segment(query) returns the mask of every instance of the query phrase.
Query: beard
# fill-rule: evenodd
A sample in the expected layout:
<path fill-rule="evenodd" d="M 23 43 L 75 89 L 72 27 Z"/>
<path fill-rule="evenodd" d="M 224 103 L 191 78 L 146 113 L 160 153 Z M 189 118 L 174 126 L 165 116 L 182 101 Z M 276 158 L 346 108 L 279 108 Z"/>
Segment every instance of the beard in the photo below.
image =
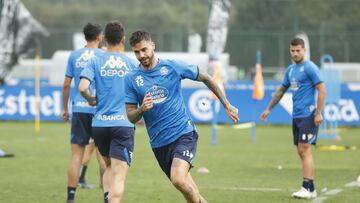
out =
<path fill-rule="evenodd" d="M 300 56 L 296 57 L 292 57 L 293 61 L 298 64 L 299 63 L 300 63 L 304 60 L 304 56 L 300 57 Z"/>
<path fill-rule="evenodd" d="M 151 67 L 154 56 L 154 54 L 149 55 L 151 56 L 144 57 L 140 59 L 140 62 L 142 66 L 147 68 Z"/>

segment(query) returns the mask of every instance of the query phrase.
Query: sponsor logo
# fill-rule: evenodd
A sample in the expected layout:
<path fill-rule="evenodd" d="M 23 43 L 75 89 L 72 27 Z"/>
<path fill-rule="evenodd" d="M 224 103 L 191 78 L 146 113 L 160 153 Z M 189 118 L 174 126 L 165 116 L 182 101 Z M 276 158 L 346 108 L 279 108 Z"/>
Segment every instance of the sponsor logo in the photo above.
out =
<path fill-rule="evenodd" d="M 167 99 L 169 92 L 168 94 L 168 90 L 164 87 L 154 85 L 151 89 L 147 91 L 152 97 L 153 101 L 155 104 L 160 103 L 161 103 L 166 100 L 166 97 Z"/>
<path fill-rule="evenodd" d="M 300 69 L 300 72 L 304 72 L 304 66 L 303 65 Z"/>
<path fill-rule="evenodd" d="M 89 60 L 94 57 L 95 57 L 95 54 L 93 50 L 85 50 L 81 55 L 76 61 L 75 66 L 77 68 L 85 68 L 87 64 L 88 60 Z"/>
<path fill-rule="evenodd" d="M 114 77 L 112 76 L 124 77 L 129 72 L 129 68 L 127 67 L 126 63 L 121 60 L 121 57 L 110 56 L 108 60 L 106 62 L 100 69 L 100 75 L 103 77 Z"/>
<path fill-rule="evenodd" d="M 313 133 L 312 135 L 311 133 L 307 135 L 307 139 L 310 140 L 313 138 Z"/>
<path fill-rule="evenodd" d="M 107 121 L 122 120 L 126 120 L 126 119 L 125 115 L 105 115 L 99 114 L 101 115 L 97 115 L 96 118 L 98 120 Z"/>
<path fill-rule="evenodd" d="M 29 95 L 25 89 L 21 89 L 19 92 L 11 93 L 7 93 L 4 89 L 0 89 L 0 116 L 15 116 L 21 118 L 20 116 L 29 116 L 29 114 L 33 116 L 37 113 L 37 109 L 38 103 L 40 108 L 40 113 L 44 116 L 59 116 L 61 112 L 61 91 L 54 91 L 47 95 L 44 95 L 38 98 L 33 95 Z"/>
<path fill-rule="evenodd" d="M 352 122 L 359 121 L 359 115 L 353 100 L 349 99 L 340 99 L 338 105 L 333 104 L 329 104 L 325 106 L 324 111 L 324 116 L 326 120 L 330 121 L 334 121 L 338 120 L 339 121 Z"/>
<path fill-rule="evenodd" d="M 193 116 L 200 121 L 207 121 L 212 119 L 213 118 L 213 114 L 212 107 L 213 102 L 216 102 L 215 105 L 216 112 L 218 112 L 220 108 L 220 103 L 218 100 L 214 101 L 211 95 L 211 90 L 202 89 L 196 91 L 190 96 L 188 104 L 189 108 L 190 111 Z"/>
<path fill-rule="evenodd" d="M 355 122 L 359 121 L 359 114 L 357 110 L 353 100 L 351 99 L 340 99 L 338 103 L 338 105 L 334 104 L 327 104 L 324 108 L 323 110 L 324 118 L 325 119 L 329 121 L 340 121 L 351 122 Z M 292 100 L 292 94 L 290 93 L 285 93 L 283 97 L 279 102 L 282 107 L 291 115 L 292 113 L 292 109 L 293 105 Z M 315 105 L 314 107 L 310 107 L 310 110 L 315 109 Z"/>
<path fill-rule="evenodd" d="M 96 108 L 93 106 L 91 106 L 87 103 L 89 102 L 83 101 L 79 101 L 75 103 L 75 106 L 80 107 L 87 107 Z"/>
<path fill-rule="evenodd" d="M 295 78 L 292 78 L 290 84 L 291 84 L 290 87 L 292 90 L 296 91 L 300 88 L 299 87 L 298 83 Z"/>
<path fill-rule="evenodd" d="M 168 71 L 167 67 L 163 66 L 165 67 L 161 67 L 160 72 L 161 75 L 163 76 L 168 74 L 169 70 Z"/>

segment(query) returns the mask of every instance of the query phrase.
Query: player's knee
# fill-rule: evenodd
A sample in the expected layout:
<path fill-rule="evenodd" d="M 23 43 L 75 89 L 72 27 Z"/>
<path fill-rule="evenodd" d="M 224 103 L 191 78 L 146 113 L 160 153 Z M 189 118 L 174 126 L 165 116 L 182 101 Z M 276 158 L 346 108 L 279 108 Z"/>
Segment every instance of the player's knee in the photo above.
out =
<path fill-rule="evenodd" d="M 180 190 L 184 190 L 185 186 L 186 186 L 186 182 L 185 178 L 178 176 L 175 175 L 171 176 L 171 181 L 174 186 L 178 189 Z"/>
<path fill-rule="evenodd" d="M 113 193 L 112 191 L 111 197 L 116 198 L 116 199 L 121 198 L 124 192 L 124 191 L 123 187 L 120 188 L 119 186 L 118 188 L 114 188 Z"/>
<path fill-rule="evenodd" d="M 305 157 L 309 155 L 311 155 L 311 146 L 307 144 L 302 144 L 298 146 L 298 152 L 301 157 Z"/>

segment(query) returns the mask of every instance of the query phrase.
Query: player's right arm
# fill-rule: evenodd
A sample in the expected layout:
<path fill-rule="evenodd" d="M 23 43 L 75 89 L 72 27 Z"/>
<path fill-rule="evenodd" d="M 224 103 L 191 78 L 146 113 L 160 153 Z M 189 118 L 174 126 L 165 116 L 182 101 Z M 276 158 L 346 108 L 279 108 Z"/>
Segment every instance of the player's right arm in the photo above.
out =
<path fill-rule="evenodd" d="M 89 88 L 91 81 L 89 79 L 82 77 L 81 76 L 79 87 L 79 91 L 82 96 L 88 101 L 89 105 L 94 106 L 96 106 L 96 97 L 91 95 L 89 89 Z"/>
<path fill-rule="evenodd" d="M 63 86 L 62 99 L 62 117 L 65 122 L 68 121 L 69 117 L 68 110 L 68 103 L 70 88 L 71 83 L 72 79 L 73 78 L 69 77 L 66 76 L 64 80 Z"/>
<path fill-rule="evenodd" d="M 64 83 L 63 83 L 62 102 L 62 114 L 61 112 L 62 117 L 65 122 L 68 121 L 69 117 L 68 108 L 68 104 L 70 89 L 72 79 L 74 76 L 73 68 L 74 52 L 72 52 L 69 57 L 67 61 L 67 65 L 66 69 Z"/>
<path fill-rule="evenodd" d="M 276 90 L 276 91 L 271 101 L 268 106 L 262 114 L 261 113 L 260 119 L 263 121 L 265 121 L 267 116 L 268 116 L 273 107 L 279 102 L 287 90 L 289 88 L 282 85 Z"/>
<path fill-rule="evenodd" d="M 126 106 L 126 108 L 127 116 L 130 122 L 134 123 L 138 122 L 146 111 L 150 110 L 153 106 L 153 100 L 150 94 L 148 94 L 150 93 L 146 94 L 143 100 L 142 105 L 138 107 L 137 104 L 131 104 L 127 103 Z"/>

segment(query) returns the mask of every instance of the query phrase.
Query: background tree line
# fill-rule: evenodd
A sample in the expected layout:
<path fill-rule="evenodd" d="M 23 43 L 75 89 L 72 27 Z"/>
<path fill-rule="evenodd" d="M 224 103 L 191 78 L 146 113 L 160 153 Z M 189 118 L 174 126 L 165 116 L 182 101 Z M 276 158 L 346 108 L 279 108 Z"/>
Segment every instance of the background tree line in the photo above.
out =
<path fill-rule="evenodd" d="M 335 61 L 341 61 L 356 62 L 360 61 L 358 55 L 360 48 L 360 0 L 232 0 L 232 6 L 230 16 L 228 40 L 225 52 L 229 52 L 231 56 L 231 63 L 241 69 L 248 69 L 254 66 L 256 50 L 262 50 L 263 65 L 270 67 L 284 67 L 290 62 L 288 48 L 290 39 L 300 31 L 305 31 L 309 36 L 311 47 L 311 58 L 318 63 L 320 56 L 324 54 L 331 54 Z M 189 33 L 196 32 L 202 36 L 203 48 L 205 52 L 207 27 L 209 11 L 209 0 L 40 0 L 23 0 L 24 3 L 37 20 L 41 22 L 50 32 L 51 36 L 43 41 L 42 55 L 50 58 L 54 51 L 60 49 L 72 50 L 72 33 L 81 31 L 83 25 L 89 21 L 104 24 L 108 21 L 114 19 L 119 20 L 125 25 L 127 37 L 132 32 L 138 29 L 145 29 L 151 32 L 157 44 L 157 51 L 187 51 L 187 37 Z M 130 50 L 128 44 L 126 50 Z"/>

